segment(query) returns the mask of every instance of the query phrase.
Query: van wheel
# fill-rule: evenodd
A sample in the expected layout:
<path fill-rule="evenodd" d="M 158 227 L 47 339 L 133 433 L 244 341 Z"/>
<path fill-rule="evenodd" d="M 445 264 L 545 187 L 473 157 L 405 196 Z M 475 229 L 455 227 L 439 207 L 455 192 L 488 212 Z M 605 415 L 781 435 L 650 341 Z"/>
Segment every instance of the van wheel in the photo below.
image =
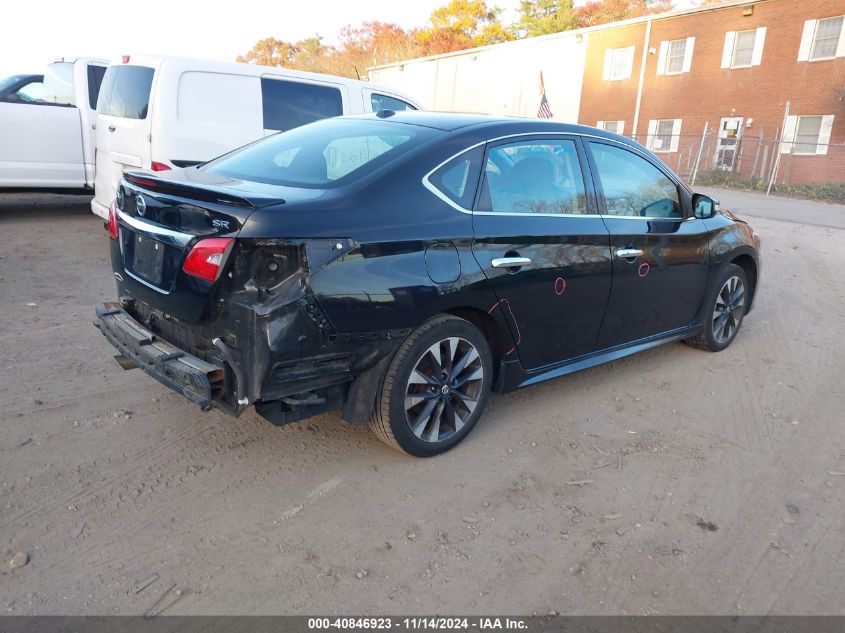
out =
<path fill-rule="evenodd" d="M 387 369 L 370 424 L 377 437 L 392 447 L 418 457 L 429 457 L 451 449 L 463 440 L 479 419 L 488 399 L 492 382 L 492 357 L 488 343 L 478 328 L 468 321 L 448 314 L 431 319 L 410 334 L 397 351 Z"/>
<path fill-rule="evenodd" d="M 748 283 L 746 273 L 740 266 L 729 264 L 716 281 L 705 302 L 702 333 L 685 341 L 689 345 L 706 351 L 717 352 L 726 349 L 735 338 L 741 326 L 746 310 Z"/>

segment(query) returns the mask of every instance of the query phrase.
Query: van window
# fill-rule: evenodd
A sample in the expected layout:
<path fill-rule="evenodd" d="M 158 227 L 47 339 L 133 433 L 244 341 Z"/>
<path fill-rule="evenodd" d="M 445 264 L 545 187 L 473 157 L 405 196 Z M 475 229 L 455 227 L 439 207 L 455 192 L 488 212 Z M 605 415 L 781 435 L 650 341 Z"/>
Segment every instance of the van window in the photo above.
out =
<path fill-rule="evenodd" d="M 269 78 L 261 78 L 263 112 L 263 124 L 265 129 L 285 131 L 322 119 L 341 115 L 343 111 L 342 100 L 340 90 L 333 87 Z"/>
<path fill-rule="evenodd" d="M 101 114 L 132 119 L 143 119 L 147 117 L 152 82 L 154 74 L 154 69 L 149 67 L 125 65 L 111 66 L 106 71 L 97 105 L 97 112 Z"/>
<path fill-rule="evenodd" d="M 235 179 L 277 185 L 311 188 L 326 188 L 348 184 L 395 160 L 439 132 L 429 128 L 387 122 L 358 119 L 333 118 L 268 137 L 207 163 L 201 169 Z"/>
<path fill-rule="evenodd" d="M 177 108 L 177 119 L 186 123 L 257 129 L 261 117 L 260 104 L 260 85 L 258 77 L 214 72 L 188 71 L 182 74 L 179 80 Z M 259 132 L 251 137 L 260 136 Z"/>
<path fill-rule="evenodd" d="M 92 109 L 96 109 L 98 96 L 106 69 L 106 67 L 92 64 L 89 64 L 87 68 L 89 107 Z"/>
<path fill-rule="evenodd" d="M 371 105 L 374 112 L 385 109 L 394 111 L 413 110 L 417 110 L 417 108 L 406 102 L 397 98 L 377 93 L 371 93 Z"/>

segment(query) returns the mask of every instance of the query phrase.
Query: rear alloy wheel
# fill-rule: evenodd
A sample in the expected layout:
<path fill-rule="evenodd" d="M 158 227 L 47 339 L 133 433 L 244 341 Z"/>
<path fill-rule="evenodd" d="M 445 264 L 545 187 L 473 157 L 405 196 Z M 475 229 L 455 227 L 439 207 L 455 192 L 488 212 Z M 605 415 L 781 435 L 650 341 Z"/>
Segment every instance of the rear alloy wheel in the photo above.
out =
<path fill-rule="evenodd" d="M 745 314 L 748 297 L 746 272 L 738 265 L 730 264 L 725 269 L 711 292 L 706 304 L 710 309 L 705 308 L 705 313 L 702 331 L 699 335 L 687 340 L 690 345 L 709 351 L 720 351 L 728 347 L 737 335 Z"/>
<path fill-rule="evenodd" d="M 483 335 L 471 322 L 452 316 L 440 316 L 427 322 L 409 336 L 399 349 L 387 370 L 371 427 L 379 438 L 395 448 L 420 457 L 430 456 L 446 451 L 458 444 L 469 432 L 479 418 L 486 403 L 492 381 L 492 359 L 488 344 Z"/>

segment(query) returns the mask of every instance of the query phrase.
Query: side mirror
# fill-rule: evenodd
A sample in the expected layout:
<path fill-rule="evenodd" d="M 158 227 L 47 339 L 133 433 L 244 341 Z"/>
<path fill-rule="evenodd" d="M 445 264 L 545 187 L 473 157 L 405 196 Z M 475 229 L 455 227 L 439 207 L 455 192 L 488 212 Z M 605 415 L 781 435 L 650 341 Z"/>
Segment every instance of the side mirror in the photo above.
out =
<path fill-rule="evenodd" d="M 692 198 L 692 204 L 694 217 L 700 219 L 707 219 L 713 217 L 719 210 L 719 203 L 718 201 L 703 194 L 695 193 Z"/>

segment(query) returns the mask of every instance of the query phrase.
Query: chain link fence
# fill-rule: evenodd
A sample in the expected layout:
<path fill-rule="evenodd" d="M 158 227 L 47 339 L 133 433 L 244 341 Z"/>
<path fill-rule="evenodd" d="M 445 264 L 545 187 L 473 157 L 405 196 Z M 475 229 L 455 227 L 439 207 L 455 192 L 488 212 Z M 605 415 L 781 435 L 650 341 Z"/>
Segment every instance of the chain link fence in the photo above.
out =
<path fill-rule="evenodd" d="M 845 143 L 824 143 L 784 141 L 779 129 L 741 130 L 731 137 L 711 128 L 699 135 L 686 134 L 633 138 L 650 148 L 690 186 L 721 185 L 811 198 L 845 202 Z"/>

